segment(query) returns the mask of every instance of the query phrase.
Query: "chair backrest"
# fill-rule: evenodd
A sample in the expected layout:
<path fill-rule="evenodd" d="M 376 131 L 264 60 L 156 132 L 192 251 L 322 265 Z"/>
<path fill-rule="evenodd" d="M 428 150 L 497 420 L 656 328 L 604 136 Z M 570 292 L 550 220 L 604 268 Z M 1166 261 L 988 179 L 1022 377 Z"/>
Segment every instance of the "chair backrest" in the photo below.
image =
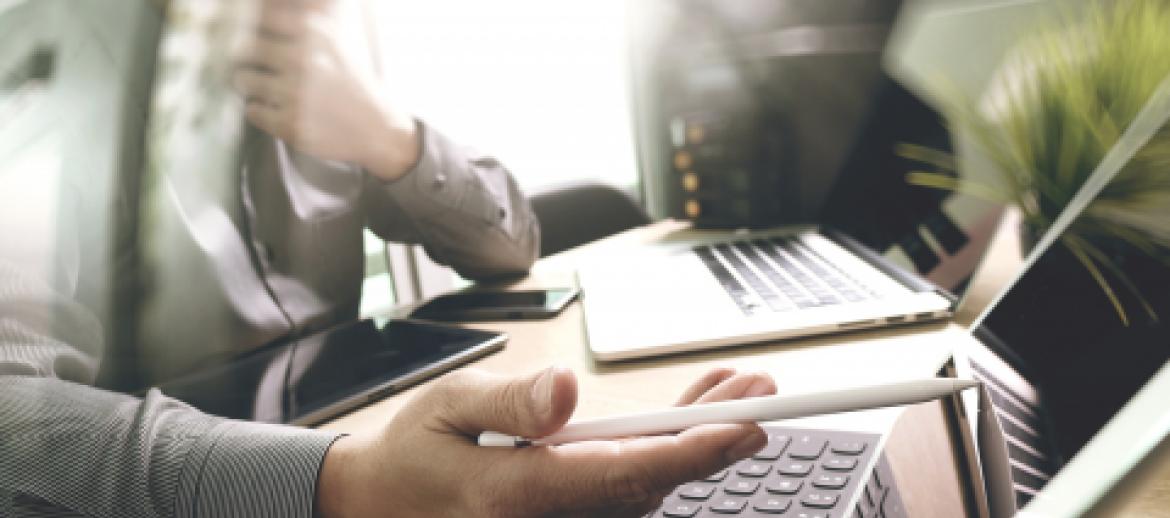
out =
<path fill-rule="evenodd" d="M 617 188 L 601 184 L 589 182 L 560 186 L 535 195 L 530 198 L 533 209 L 541 225 L 542 233 L 540 256 L 544 257 L 632 228 L 650 223 L 650 218 L 634 199 Z"/>

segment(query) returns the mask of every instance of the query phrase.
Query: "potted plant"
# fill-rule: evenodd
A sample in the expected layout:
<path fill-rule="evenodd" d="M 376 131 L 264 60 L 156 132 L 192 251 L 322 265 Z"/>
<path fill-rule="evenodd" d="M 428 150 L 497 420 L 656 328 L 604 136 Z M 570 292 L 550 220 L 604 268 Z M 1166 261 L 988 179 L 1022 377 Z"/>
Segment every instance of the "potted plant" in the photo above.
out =
<path fill-rule="evenodd" d="M 996 170 L 994 182 L 961 179 L 947 170 L 955 165 L 945 156 L 932 162 L 943 172 L 914 172 L 907 179 L 918 185 L 954 190 L 1017 207 L 1022 215 L 1025 238 L 1042 236 L 1170 74 L 1170 2 L 1158 0 L 1119 0 L 1093 3 L 1086 13 L 1070 14 L 1023 39 L 1003 63 L 986 94 L 977 102 L 964 96 L 952 95 L 945 109 L 952 125 L 972 138 L 976 150 L 989 158 Z M 1096 280 L 1122 320 L 1128 324 L 1134 300 L 1153 320 L 1158 318 L 1138 287 L 1126 275 L 1120 254 L 1143 253 L 1170 266 L 1170 126 L 1164 126 L 1122 170 L 1063 235 L 1060 243 Z M 906 149 L 917 157 L 933 156 L 924 150 Z"/>

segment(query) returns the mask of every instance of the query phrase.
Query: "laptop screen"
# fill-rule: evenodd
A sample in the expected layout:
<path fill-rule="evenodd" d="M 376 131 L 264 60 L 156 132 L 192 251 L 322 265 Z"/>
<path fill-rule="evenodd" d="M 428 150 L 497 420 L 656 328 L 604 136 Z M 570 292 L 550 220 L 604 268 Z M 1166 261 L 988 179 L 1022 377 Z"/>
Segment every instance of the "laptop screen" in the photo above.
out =
<path fill-rule="evenodd" d="M 875 107 L 854 146 L 826 202 L 821 219 L 827 226 L 842 231 L 908 271 L 915 272 L 942 288 L 959 295 L 978 266 L 998 223 L 1003 207 L 967 195 L 913 184 L 907 178 L 910 173 L 924 172 L 952 176 L 956 174 L 951 136 L 942 117 L 929 106 L 894 81 L 887 79 L 879 92 Z"/>
<path fill-rule="evenodd" d="M 1117 237 L 1095 235 L 1081 242 L 1088 222 L 1082 217 L 1037 259 L 985 318 L 976 334 L 1005 365 L 971 359 L 973 373 L 985 383 L 1006 442 L 1016 503 L 1022 506 L 1118 412 L 1170 358 L 1170 263 L 1165 250 L 1150 252 Z M 1170 230 L 1170 222 L 1162 222 L 1156 232 Z M 1092 268 L 1085 262 L 1092 257 Z M 1075 247 L 1084 242 L 1088 248 Z"/>

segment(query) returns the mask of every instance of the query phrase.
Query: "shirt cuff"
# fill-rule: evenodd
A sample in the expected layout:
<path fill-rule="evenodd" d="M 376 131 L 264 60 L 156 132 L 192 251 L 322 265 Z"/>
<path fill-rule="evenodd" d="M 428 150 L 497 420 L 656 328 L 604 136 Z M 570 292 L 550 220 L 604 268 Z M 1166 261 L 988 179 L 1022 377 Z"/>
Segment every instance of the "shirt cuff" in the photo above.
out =
<path fill-rule="evenodd" d="M 340 435 L 332 433 L 285 426 L 228 421 L 220 425 L 192 451 L 180 481 L 180 501 L 177 506 L 177 516 L 250 516 L 313 517 L 318 475 L 327 450 Z"/>
<path fill-rule="evenodd" d="M 473 152 L 420 121 L 418 125 L 421 142 L 421 151 L 418 163 L 402 177 L 392 182 L 383 182 L 384 188 L 396 205 L 417 220 L 426 220 L 451 209 L 478 213 L 474 197 L 477 179 L 473 173 Z"/>

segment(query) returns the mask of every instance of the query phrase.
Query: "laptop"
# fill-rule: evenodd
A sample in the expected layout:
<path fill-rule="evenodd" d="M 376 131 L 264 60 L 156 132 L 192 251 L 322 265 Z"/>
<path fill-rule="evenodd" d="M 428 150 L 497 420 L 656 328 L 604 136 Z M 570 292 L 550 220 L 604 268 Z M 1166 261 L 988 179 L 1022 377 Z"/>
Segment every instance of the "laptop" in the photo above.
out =
<path fill-rule="evenodd" d="M 1094 237 L 1089 241 L 1113 261 L 1116 269 L 1098 265 L 1111 290 L 1107 291 L 1093 272 L 1082 263 L 1068 244 L 1077 242 L 1069 229 L 1093 228 L 1081 215 L 1132 155 L 1170 117 L 1170 77 L 1152 102 L 1020 264 L 1013 280 L 973 326 L 968 339 L 957 344 L 944 374 L 980 380 L 980 389 L 949 400 L 955 406 L 949 414 L 960 443 L 959 465 L 967 469 L 973 516 L 1043 518 L 1117 515 L 1133 496 L 1125 486 L 1150 473 L 1151 461 L 1170 459 L 1170 311 L 1170 265 L 1164 248 L 1152 252 L 1119 238 Z M 797 430 L 816 446 L 812 455 L 791 447 L 794 432 L 769 426 L 766 430 L 782 439 L 768 441 L 775 453 L 742 461 L 726 473 L 679 487 L 652 516 L 704 516 L 731 513 L 741 516 L 793 515 L 859 518 L 908 515 L 898 494 L 920 480 L 898 479 L 874 464 L 881 455 L 855 462 L 850 453 L 866 449 L 840 446 L 867 443 L 874 454 L 883 444 L 881 436 L 824 439 L 825 430 Z M 810 468 L 801 461 L 828 455 L 806 493 L 799 489 Z M 1151 220 L 1136 230 L 1162 236 L 1170 227 L 1170 221 Z M 781 461 L 764 476 L 771 458 Z"/>
<path fill-rule="evenodd" d="M 580 268 L 577 273 L 582 290 L 588 343 L 597 360 L 612 361 L 701 349 L 948 318 L 969 277 L 976 270 L 1002 215 L 1002 207 L 960 194 L 912 185 L 905 175 L 921 170 L 948 173 L 951 138 L 939 114 L 891 80 L 880 90 L 869 120 L 829 194 L 820 224 L 755 231 L 702 233 L 696 238 L 655 244 L 636 254 Z"/>

